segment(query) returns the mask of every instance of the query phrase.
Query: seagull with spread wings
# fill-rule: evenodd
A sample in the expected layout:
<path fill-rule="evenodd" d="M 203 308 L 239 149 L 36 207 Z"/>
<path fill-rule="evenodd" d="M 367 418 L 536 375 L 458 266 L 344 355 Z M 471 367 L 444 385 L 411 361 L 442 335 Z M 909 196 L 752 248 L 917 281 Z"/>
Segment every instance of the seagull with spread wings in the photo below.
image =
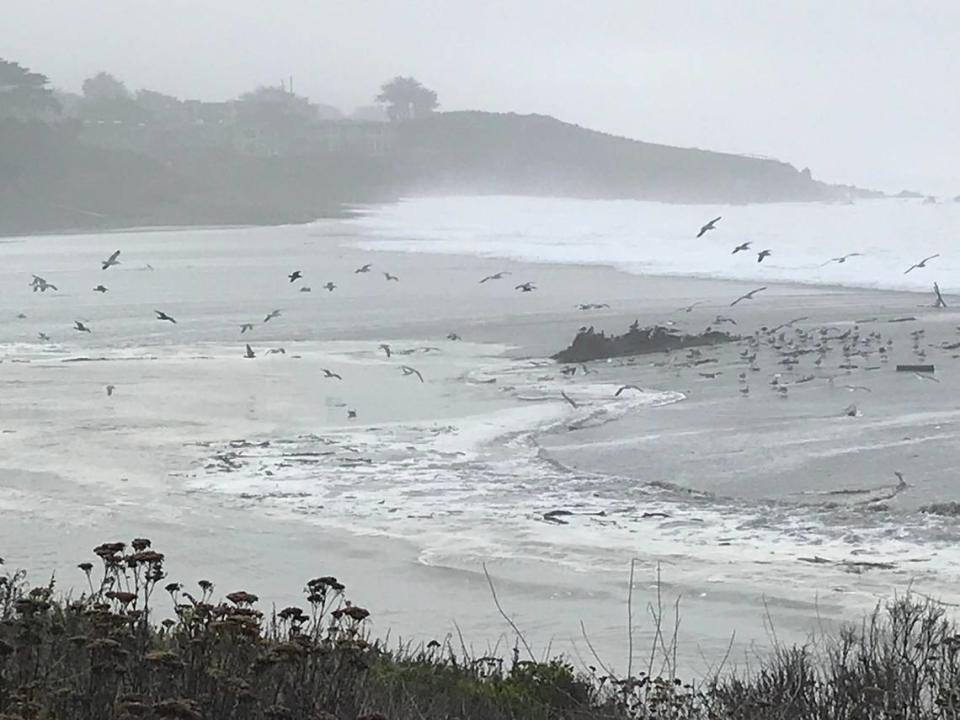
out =
<path fill-rule="evenodd" d="M 767 289 L 767 287 L 765 286 L 750 291 L 747 293 L 739 297 L 730 304 L 731 307 L 736 305 L 740 302 L 746 300 L 752 300 L 756 294 Z"/>
<path fill-rule="evenodd" d="M 716 229 L 716 223 L 723 218 L 722 216 L 718 216 L 707 223 L 701 227 L 696 237 L 696 238 L 700 238 L 709 231 Z"/>

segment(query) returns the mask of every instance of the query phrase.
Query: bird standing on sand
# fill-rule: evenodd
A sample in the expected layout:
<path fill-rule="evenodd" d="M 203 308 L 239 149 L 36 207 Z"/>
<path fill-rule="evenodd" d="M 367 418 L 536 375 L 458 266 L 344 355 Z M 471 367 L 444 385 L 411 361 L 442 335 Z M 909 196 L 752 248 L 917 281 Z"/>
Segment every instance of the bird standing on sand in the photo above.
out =
<path fill-rule="evenodd" d="M 709 231 L 716 229 L 716 224 L 723 216 L 719 216 L 709 221 L 707 224 L 706 224 L 701 227 L 696 237 L 699 238 Z"/>
<path fill-rule="evenodd" d="M 267 323 L 272 319 L 281 316 L 281 310 L 273 310 L 266 315 L 262 323 Z"/>
<path fill-rule="evenodd" d="M 424 379 L 421 373 L 417 369 L 405 365 L 400 368 L 404 376 L 416 375 L 419 379 L 422 384 Z"/>
<path fill-rule="evenodd" d="M 393 275 L 388 272 L 384 272 L 383 274 L 385 278 L 385 280 L 390 281 L 399 281 L 399 278 L 397 276 Z"/>
<path fill-rule="evenodd" d="M 828 265 L 835 262 L 839 264 L 845 263 L 849 258 L 853 257 L 862 256 L 862 253 L 856 252 L 852 253 L 849 253 L 845 255 L 833 258 L 822 264 L 821 267 Z"/>
<path fill-rule="evenodd" d="M 365 264 L 354 271 L 354 274 L 359 274 L 371 272 L 370 271 L 372 267 L 372 264 Z"/>
<path fill-rule="evenodd" d="M 342 380 L 342 376 L 336 373 L 335 373 L 328 369 L 322 368 L 322 372 L 324 373 L 324 377 L 333 379 Z"/>
<path fill-rule="evenodd" d="M 392 352 L 390 345 L 384 343 L 379 345 L 379 348 L 383 350 L 388 360 L 391 356 Z"/>
<path fill-rule="evenodd" d="M 177 324 L 175 319 L 164 312 L 159 310 L 154 310 L 157 317 L 156 319 L 162 321 L 168 321 L 173 324 Z"/>
<path fill-rule="evenodd" d="M 742 252 L 748 251 L 752 244 L 753 243 L 748 241 L 738 245 L 734 248 L 731 254 L 736 254 Z"/>
<path fill-rule="evenodd" d="M 241 334 L 243 334 L 249 330 L 251 331 L 255 328 L 253 323 L 243 323 L 241 326 Z"/>
<path fill-rule="evenodd" d="M 109 384 L 105 386 L 106 393 L 108 397 L 112 396 L 113 393 L 115 389 L 115 385 Z"/>
<path fill-rule="evenodd" d="M 93 288 L 94 293 L 95 292 L 106 293 L 108 290 L 108 288 L 101 284 L 100 284 Z"/>
<path fill-rule="evenodd" d="M 750 291 L 747 293 L 739 297 L 730 304 L 731 307 L 736 305 L 740 302 L 744 300 L 752 300 L 756 294 L 767 289 L 765 286 Z"/>
<path fill-rule="evenodd" d="M 84 325 L 84 323 L 78 320 L 79 321 L 75 321 L 75 330 L 81 332 L 85 332 L 89 333 L 92 331 L 88 327 Z"/>
<path fill-rule="evenodd" d="M 483 284 L 489 281 L 494 280 L 499 280 L 503 278 L 507 275 L 510 275 L 511 273 L 507 271 L 501 271 L 485 277 L 479 281 L 479 284 Z"/>
<path fill-rule="evenodd" d="M 765 249 L 758 253 L 758 257 L 757 262 L 760 263 L 767 257 L 771 256 L 773 254 L 769 249 Z"/>
<path fill-rule="evenodd" d="M 244 357 L 248 359 L 256 358 L 255 353 L 249 343 L 245 347 L 245 352 Z"/>
<path fill-rule="evenodd" d="M 525 293 L 534 291 L 536 288 L 533 282 L 529 281 L 515 286 L 515 289 Z"/>
<path fill-rule="evenodd" d="M 332 292 L 337 286 L 332 282 L 328 282 L 322 287 L 330 292 Z"/>
<path fill-rule="evenodd" d="M 35 293 L 36 291 L 45 292 L 49 289 L 57 291 L 58 287 L 50 283 L 45 279 L 37 275 L 33 275 L 30 285 Z"/>
<path fill-rule="evenodd" d="M 117 250 L 109 256 L 109 258 L 101 262 L 102 270 L 105 270 L 115 265 L 120 264 L 118 257 L 120 253 L 120 250 Z"/>
<path fill-rule="evenodd" d="M 904 274 L 908 274 L 915 269 L 925 268 L 927 262 L 940 256 L 939 254 L 935 254 L 925 258 L 919 262 L 914 264 L 905 271 Z"/>
<path fill-rule="evenodd" d="M 302 278 L 302 274 L 300 270 L 296 270 L 287 276 L 290 283 L 293 283 Z"/>

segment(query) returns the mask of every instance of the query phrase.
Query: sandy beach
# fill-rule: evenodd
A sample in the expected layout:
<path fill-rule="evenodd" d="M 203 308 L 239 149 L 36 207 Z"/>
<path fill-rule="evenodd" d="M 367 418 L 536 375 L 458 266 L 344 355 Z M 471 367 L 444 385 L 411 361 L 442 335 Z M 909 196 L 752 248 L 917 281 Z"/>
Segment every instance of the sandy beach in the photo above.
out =
<path fill-rule="evenodd" d="M 334 573 L 373 615 L 376 631 L 421 641 L 457 632 L 479 651 L 513 642 L 491 599 L 481 564 L 493 575 L 502 602 L 535 647 L 588 657 L 579 622 L 608 664 L 625 666 L 627 580 L 631 559 L 636 559 L 637 658 L 648 652 L 649 613 L 659 566 L 665 605 L 681 597 L 680 658 L 690 672 L 704 672 L 722 657 L 735 631 L 737 659 L 769 642 L 768 620 L 781 641 L 801 640 L 908 588 L 953 601 L 960 563 L 952 520 L 917 512 L 920 506 L 957 499 L 949 471 L 956 467 L 959 412 L 951 402 L 958 381 L 951 371 L 958 313 L 930 308 L 930 298 L 915 293 L 769 284 L 762 297 L 731 309 L 729 303 L 755 283 L 638 275 L 607 268 L 359 249 L 357 228 L 333 221 L 309 226 L 8 239 L 0 247 L 5 295 L 0 300 L 3 397 L 0 401 L 0 556 L 39 583 L 55 572 L 60 589 L 82 589 L 81 563 L 99 542 L 145 535 L 168 556 L 171 577 L 186 582 L 208 577 L 225 593 L 243 587 L 278 605 L 294 602 L 308 577 Z M 700 331 L 720 314 L 734 316 L 742 337 L 803 316 L 795 327 L 876 332 L 892 342 L 889 361 L 865 360 L 846 370 L 834 356 L 805 383 L 806 367 L 778 368 L 776 354 L 764 349 L 749 377 L 750 396 L 740 394 L 741 344 L 711 350 L 710 372 L 657 357 L 590 363 L 589 373 L 566 378 L 548 356 L 566 346 L 581 326 L 621 333 L 634 321 Z M 916 358 L 911 333 L 919 329 L 939 383 L 893 371 L 895 364 Z M 32 293 L 27 286 L 31 272 L 57 280 L 59 293 Z M 125 264 L 104 273 L 97 264 L 118 246 Z M 878 504 L 897 483 L 893 470 L 902 472 L 910 488 Z M 782 399 L 768 387 L 777 372 L 791 391 Z M 178 318 L 175 326 L 152 319 L 156 307 Z M 647 391 L 612 399 L 624 382 Z M 544 521 L 544 512 L 569 510 L 562 523 Z M 294 286 L 285 275 L 300 268 L 306 280 Z M 517 293 L 514 284 L 535 281 L 536 292 Z M 399 371 L 402 364 L 417 368 L 425 382 Z M 510 276 L 481 284 L 479 279 L 501 270 Z M 579 303 L 604 303 L 610 307 L 581 312 Z M 70 328 L 76 319 L 93 329 L 88 335 Z M 582 407 L 568 407 L 562 389 Z M 248 341 L 258 357 L 243 358 Z M 855 402 L 861 416 L 843 414 Z M 91 292 L 103 280 L 110 292 Z"/>

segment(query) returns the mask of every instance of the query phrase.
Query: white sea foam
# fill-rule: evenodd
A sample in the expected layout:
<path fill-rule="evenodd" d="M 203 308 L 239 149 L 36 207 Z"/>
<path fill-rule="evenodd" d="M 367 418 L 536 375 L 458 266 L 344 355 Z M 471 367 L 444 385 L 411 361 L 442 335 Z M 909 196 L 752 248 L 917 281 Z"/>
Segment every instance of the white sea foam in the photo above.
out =
<path fill-rule="evenodd" d="M 877 200 L 846 204 L 780 204 L 737 206 L 687 206 L 625 200 L 609 201 L 487 196 L 424 198 L 362 209 L 354 224 L 379 240 L 363 239 L 363 248 L 440 253 L 467 254 L 538 262 L 610 265 L 632 273 L 674 275 L 927 291 L 936 279 L 945 290 L 960 291 L 960 256 L 955 249 L 960 233 L 960 204 L 925 205 L 916 200 Z M 698 240 L 695 236 L 701 224 L 718 215 L 723 216 L 716 229 Z M 923 269 L 903 274 L 909 266 L 932 254 L 942 254 Z M 752 241 L 752 252 L 731 254 L 734 245 Z M 841 263 L 826 263 L 832 258 L 855 252 L 864 254 Z M 773 255 L 760 264 L 755 252 L 771 248 Z"/>

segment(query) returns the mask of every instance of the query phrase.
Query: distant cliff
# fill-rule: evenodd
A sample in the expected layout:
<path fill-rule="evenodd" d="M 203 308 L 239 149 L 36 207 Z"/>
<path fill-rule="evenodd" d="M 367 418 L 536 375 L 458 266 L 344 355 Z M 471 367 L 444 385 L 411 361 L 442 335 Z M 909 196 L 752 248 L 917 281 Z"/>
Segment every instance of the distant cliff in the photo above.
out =
<path fill-rule="evenodd" d="M 588 130 L 547 116 L 450 111 L 399 125 L 394 147 L 398 168 L 402 168 L 405 176 L 399 180 L 406 193 L 524 194 L 608 198 L 626 198 L 689 203 L 740 203 L 845 199 L 849 190 L 813 180 L 809 172 L 775 160 L 646 143 Z"/>
<path fill-rule="evenodd" d="M 859 191 L 814 181 L 808 172 L 779 161 L 651 144 L 591 131 L 544 116 L 455 111 L 381 127 L 367 145 L 343 141 L 356 126 L 341 122 L 255 130 L 256 144 L 235 142 L 250 128 L 216 125 L 217 133 L 198 145 L 196 133 L 127 123 L 101 123 L 92 128 L 75 122 L 52 124 L 0 120 L 0 234 L 177 224 L 266 224 L 302 222 L 339 213 L 345 204 L 388 201 L 407 194 L 514 194 L 636 199 L 696 203 L 735 203 L 845 199 Z"/>

